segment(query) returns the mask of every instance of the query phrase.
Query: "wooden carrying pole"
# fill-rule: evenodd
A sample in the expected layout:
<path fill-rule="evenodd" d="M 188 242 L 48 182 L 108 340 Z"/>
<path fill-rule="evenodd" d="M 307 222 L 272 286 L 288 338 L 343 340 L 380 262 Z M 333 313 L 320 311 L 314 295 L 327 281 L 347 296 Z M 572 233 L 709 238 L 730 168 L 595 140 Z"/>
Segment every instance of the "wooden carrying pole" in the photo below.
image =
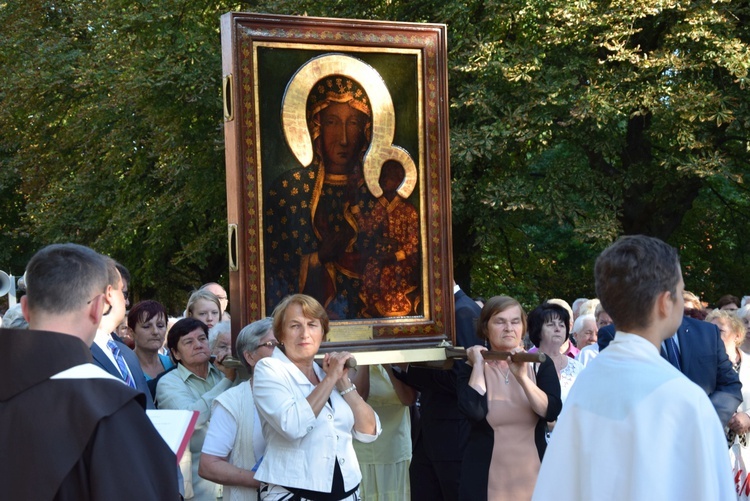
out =
<path fill-rule="evenodd" d="M 509 356 L 512 362 L 522 362 L 541 363 L 545 361 L 547 357 L 544 353 L 540 352 L 531 353 L 525 352 L 512 353 L 508 351 L 493 351 L 489 350 L 482 352 L 482 355 L 485 360 L 506 360 Z M 449 348 L 446 348 L 446 358 L 459 358 L 466 359 L 467 357 L 465 349 L 460 347 L 453 347 Z"/>
<path fill-rule="evenodd" d="M 372 351 L 352 352 L 352 357 L 347 360 L 346 368 L 356 368 L 358 364 L 365 365 L 384 363 L 409 363 L 437 369 L 450 369 L 455 359 L 467 359 L 465 348 L 457 347 L 441 345 L 427 350 L 392 350 L 388 352 L 378 351 Z M 544 362 L 547 358 L 545 354 L 540 352 L 534 353 L 521 352 L 513 354 L 507 351 L 485 351 L 481 353 L 486 360 L 505 360 L 510 356 L 512 361 L 538 363 Z M 322 365 L 323 353 L 318 353 L 315 358 L 318 363 Z"/>

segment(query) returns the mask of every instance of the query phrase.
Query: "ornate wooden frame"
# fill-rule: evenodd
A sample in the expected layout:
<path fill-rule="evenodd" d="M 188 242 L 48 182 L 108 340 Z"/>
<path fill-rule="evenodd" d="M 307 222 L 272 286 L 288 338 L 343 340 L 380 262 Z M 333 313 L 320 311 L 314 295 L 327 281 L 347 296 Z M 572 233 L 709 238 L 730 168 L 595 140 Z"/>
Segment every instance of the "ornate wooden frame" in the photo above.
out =
<path fill-rule="evenodd" d="M 409 199 L 418 210 L 420 222 L 421 289 L 424 301 L 420 314 L 400 317 L 360 318 L 332 320 L 330 336 L 335 347 L 344 342 L 347 348 L 372 349 L 430 346 L 441 340 L 454 341 L 451 238 L 446 27 L 442 25 L 383 22 L 241 13 L 227 13 L 221 18 L 230 268 L 231 317 L 234 335 L 247 323 L 271 314 L 266 303 L 267 264 L 265 258 L 264 190 L 290 154 L 290 141 L 284 145 L 277 102 L 291 87 L 289 77 L 314 58 L 327 58 L 334 67 L 347 66 L 348 57 L 363 61 L 381 75 L 393 100 L 396 144 L 408 143 L 416 174 Z M 369 168 L 366 159 L 363 170 L 372 194 L 379 190 L 376 175 L 381 163 Z M 415 120 L 400 119 L 399 112 L 406 109 Z M 373 117 L 373 135 L 378 134 Z"/>

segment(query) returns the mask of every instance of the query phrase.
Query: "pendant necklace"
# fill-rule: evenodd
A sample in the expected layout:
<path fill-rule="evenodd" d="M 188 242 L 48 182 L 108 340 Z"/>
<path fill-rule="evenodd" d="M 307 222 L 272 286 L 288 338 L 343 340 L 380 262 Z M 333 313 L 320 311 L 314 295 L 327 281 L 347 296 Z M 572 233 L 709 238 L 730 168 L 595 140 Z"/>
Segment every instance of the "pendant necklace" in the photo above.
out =
<path fill-rule="evenodd" d="M 505 383 L 506 385 L 509 384 L 509 379 L 510 371 L 511 373 L 509 366 L 506 373 L 503 373 L 503 372 L 498 365 L 498 369 L 501 374 L 504 378 Z"/>
<path fill-rule="evenodd" d="M 501 368 L 500 363 L 499 361 L 489 361 L 488 364 L 493 367 L 497 368 L 498 372 L 503 376 L 505 384 L 509 384 L 509 378 L 511 371 L 509 365 L 507 370 L 504 374 Z"/>

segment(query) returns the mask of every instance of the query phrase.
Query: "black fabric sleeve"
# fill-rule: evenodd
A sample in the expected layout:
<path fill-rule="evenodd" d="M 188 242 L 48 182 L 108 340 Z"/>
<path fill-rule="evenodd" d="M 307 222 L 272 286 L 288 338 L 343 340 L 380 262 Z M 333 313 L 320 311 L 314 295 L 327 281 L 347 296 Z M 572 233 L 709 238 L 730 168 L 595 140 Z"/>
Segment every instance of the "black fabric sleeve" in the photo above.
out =
<path fill-rule="evenodd" d="M 542 460 L 547 446 L 547 422 L 551 422 L 556 420 L 562 408 L 561 391 L 559 377 L 551 358 L 547 358 L 539 367 L 537 373 L 537 386 L 544 391 L 548 398 L 548 404 L 546 416 L 540 418 L 535 428 L 535 443 L 540 460 Z"/>
<path fill-rule="evenodd" d="M 179 500 L 176 457 L 155 429 L 143 410 L 133 399 L 113 414 L 101 420 L 84 454 L 85 458 L 89 465 L 92 499 L 100 499 L 130 501 L 138 499 Z"/>
<path fill-rule="evenodd" d="M 537 379 L 537 386 L 547 395 L 548 401 L 547 413 L 544 417 L 546 421 L 551 422 L 556 420 L 562 408 L 560 381 L 552 359 L 548 357 L 544 362 L 540 364 L 536 377 Z"/>
<path fill-rule="evenodd" d="M 419 391 L 438 391 L 449 394 L 455 394 L 456 390 L 456 377 L 455 370 L 450 370 L 436 369 L 424 367 L 418 367 L 411 365 L 406 372 L 398 372 L 394 371 L 394 375 L 403 382 L 413 387 Z"/>
<path fill-rule="evenodd" d="M 459 411 L 465 415 L 471 423 L 485 420 L 488 412 L 487 400 L 486 395 L 481 395 L 473 388 L 469 386 L 469 381 L 473 367 L 462 363 L 458 370 L 456 389 L 458 396 L 458 403 Z"/>

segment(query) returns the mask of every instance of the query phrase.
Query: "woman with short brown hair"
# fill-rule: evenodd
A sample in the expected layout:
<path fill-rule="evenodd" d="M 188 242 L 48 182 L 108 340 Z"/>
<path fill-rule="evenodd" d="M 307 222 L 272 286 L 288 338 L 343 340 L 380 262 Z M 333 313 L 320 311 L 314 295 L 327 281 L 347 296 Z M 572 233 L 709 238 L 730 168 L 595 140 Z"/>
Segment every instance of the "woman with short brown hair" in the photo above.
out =
<path fill-rule="evenodd" d="M 547 421 L 555 421 L 561 409 L 560 384 L 554 365 L 549 358 L 535 370 L 534 364 L 504 360 L 485 360 L 482 354 L 489 348 L 474 345 L 467 350 L 468 363 L 460 368 L 457 385 L 459 408 L 470 420 L 471 432 L 463 460 L 460 488 L 460 500 L 522 500 L 531 498 L 544 451 L 546 447 L 545 426 Z M 521 345 L 526 328 L 526 314 L 517 300 L 506 296 L 496 296 L 487 301 L 481 312 L 477 327 L 477 335 L 486 341 L 492 351 L 523 352 Z"/>
<path fill-rule="evenodd" d="M 329 352 L 323 357 L 322 368 L 313 361 L 328 329 L 328 316 L 320 303 L 310 296 L 297 294 L 285 298 L 274 311 L 274 331 L 280 344 L 271 356 L 258 361 L 255 369 L 253 390 L 257 407 L 263 422 L 263 434 L 267 442 L 264 458 L 257 470 L 255 478 L 261 481 L 260 498 L 266 500 L 304 499 L 315 500 L 357 500 L 361 474 L 352 444 L 352 438 L 365 442 L 373 442 L 381 432 L 380 422 L 374 411 L 361 397 L 348 376 L 349 369 L 344 365 L 351 356 L 349 352 Z"/>

